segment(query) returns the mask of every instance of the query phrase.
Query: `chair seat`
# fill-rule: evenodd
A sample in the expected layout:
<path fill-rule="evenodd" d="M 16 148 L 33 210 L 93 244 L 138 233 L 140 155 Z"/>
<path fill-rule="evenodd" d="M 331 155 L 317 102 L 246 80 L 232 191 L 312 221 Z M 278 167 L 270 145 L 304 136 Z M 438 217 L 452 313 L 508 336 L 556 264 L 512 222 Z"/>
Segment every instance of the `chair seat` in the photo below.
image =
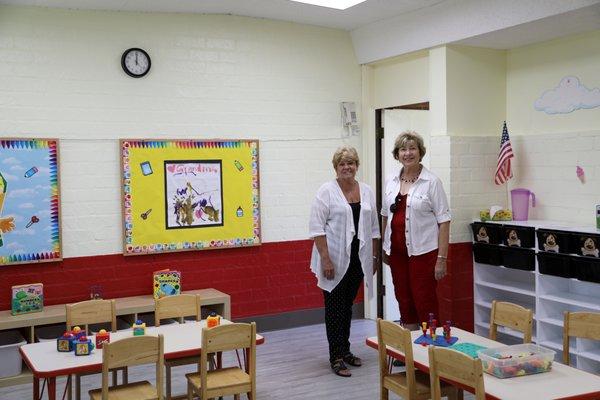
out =
<path fill-rule="evenodd" d="M 109 388 L 108 398 L 111 400 L 154 400 L 156 399 L 156 389 L 147 381 L 143 381 L 141 382 L 137 382 L 125 385 L 121 385 Z M 96 389 L 89 391 L 90 399 L 93 400 L 102 400 L 102 389 Z"/>
<path fill-rule="evenodd" d="M 383 386 L 397 393 L 407 392 L 407 378 L 405 372 L 400 372 L 393 374 L 385 376 Z M 419 370 L 415 370 L 416 394 L 418 399 L 431 399 L 430 390 L 430 375 Z M 441 388 L 442 396 L 445 396 L 451 393 L 454 393 L 458 389 L 447 383 L 442 381 L 441 384 Z"/>
<path fill-rule="evenodd" d="M 207 385 L 212 397 L 249 392 L 251 389 L 251 378 L 248 374 L 238 367 L 231 367 L 207 372 Z M 191 385 L 198 391 L 201 389 L 201 380 L 200 373 L 190 373 L 185 375 Z"/>

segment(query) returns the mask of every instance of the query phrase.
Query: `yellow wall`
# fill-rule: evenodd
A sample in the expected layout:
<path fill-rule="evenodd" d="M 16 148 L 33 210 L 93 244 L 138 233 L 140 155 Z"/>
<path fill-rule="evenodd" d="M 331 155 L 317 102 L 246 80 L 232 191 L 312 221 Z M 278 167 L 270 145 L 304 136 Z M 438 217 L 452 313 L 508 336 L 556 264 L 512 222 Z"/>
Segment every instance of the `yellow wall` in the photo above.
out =
<path fill-rule="evenodd" d="M 581 83 L 589 89 L 600 87 L 600 30 L 589 33 L 571 36 L 543 43 L 509 50 L 507 60 L 507 118 L 511 134 L 542 134 L 574 132 L 584 132 L 600 128 L 600 107 L 584 110 L 577 110 L 571 113 L 550 115 L 534 109 L 534 103 L 546 90 L 555 88 L 562 78 L 570 75 L 578 77 Z"/>
<path fill-rule="evenodd" d="M 446 54 L 446 83 L 447 131 L 448 135 L 467 136 L 483 136 L 498 135 L 506 114 L 506 51 L 462 46 L 448 46 Z"/>
<path fill-rule="evenodd" d="M 425 51 L 394 58 L 377 63 L 371 65 L 372 83 L 370 91 L 373 108 L 382 108 L 424 102 L 429 100 L 428 95 L 429 88 L 428 84 L 429 72 L 428 52 Z"/>

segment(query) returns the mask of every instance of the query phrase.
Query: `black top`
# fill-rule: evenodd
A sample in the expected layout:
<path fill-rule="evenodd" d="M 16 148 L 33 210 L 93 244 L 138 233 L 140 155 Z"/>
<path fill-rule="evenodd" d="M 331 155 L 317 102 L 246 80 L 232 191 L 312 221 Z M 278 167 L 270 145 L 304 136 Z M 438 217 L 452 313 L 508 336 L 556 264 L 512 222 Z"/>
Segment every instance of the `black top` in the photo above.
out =
<path fill-rule="evenodd" d="M 352 210 L 355 232 L 351 245 L 351 261 L 359 261 L 358 253 L 359 247 L 359 241 L 357 237 L 358 227 L 360 216 L 360 212 L 361 208 L 360 201 L 355 203 L 349 203 Z"/>

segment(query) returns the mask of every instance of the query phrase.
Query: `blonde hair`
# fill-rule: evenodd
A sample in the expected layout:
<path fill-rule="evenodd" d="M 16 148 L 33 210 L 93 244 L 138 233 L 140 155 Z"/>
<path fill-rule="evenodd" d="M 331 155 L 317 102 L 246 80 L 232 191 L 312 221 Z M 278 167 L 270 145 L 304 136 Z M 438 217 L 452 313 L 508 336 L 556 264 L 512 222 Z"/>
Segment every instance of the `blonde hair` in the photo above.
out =
<path fill-rule="evenodd" d="M 343 161 L 350 161 L 355 163 L 358 168 L 359 164 L 359 159 L 357 151 L 354 147 L 343 146 L 337 149 L 332 157 L 332 163 L 335 170 L 339 164 Z"/>
<path fill-rule="evenodd" d="M 394 148 L 392 152 L 394 159 L 398 160 L 399 158 L 398 156 L 399 150 L 406 147 L 409 141 L 414 141 L 418 147 L 420 159 L 418 160 L 421 161 L 426 153 L 426 148 L 423 139 L 417 132 L 408 130 L 401 133 L 396 139 L 394 144 Z"/>

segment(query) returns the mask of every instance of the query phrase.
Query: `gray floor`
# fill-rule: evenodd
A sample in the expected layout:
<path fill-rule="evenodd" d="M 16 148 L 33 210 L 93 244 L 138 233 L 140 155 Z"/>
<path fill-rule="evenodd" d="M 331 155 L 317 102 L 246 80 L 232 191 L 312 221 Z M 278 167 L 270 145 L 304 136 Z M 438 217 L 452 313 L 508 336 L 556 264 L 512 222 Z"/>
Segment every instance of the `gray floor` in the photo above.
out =
<path fill-rule="evenodd" d="M 323 324 L 262 333 L 265 338 L 265 343 L 257 347 L 257 383 L 258 399 L 265 400 L 284 399 L 288 400 L 305 399 L 326 399 L 363 400 L 379 398 L 377 359 L 377 352 L 365 345 L 365 337 L 376 335 L 375 322 L 370 320 L 353 320 L 351 334 L 352 352 L 363 359 L 364 366 L 352 369 L 352 378 L 344 378 L 334 375 L 329 367 L 327 343 Z M 32 399 L 32 388 L 29 384 L 0 389 L 0 399 L 5 400 Z M 194 371 L 194 366 L 181 366 L 173 369 L 174 393 L 179 395 L 185 391 L 185 373 Z M 154 369 L 150 365 L 132 369 L 130 373 L 130 381 L 141 380 L 154 380 Z M 82 399 L 88 399 L 87 390 L 100 386 L 100 375 L 94 375 L 83 378 Z M 59 381 L 57 385 L 61 391 L 64 386 L 64 379 Z M 465 399 L 474 399 L 468 393 Z M 390 399 L 400 398 L 391 394 Z"/>

